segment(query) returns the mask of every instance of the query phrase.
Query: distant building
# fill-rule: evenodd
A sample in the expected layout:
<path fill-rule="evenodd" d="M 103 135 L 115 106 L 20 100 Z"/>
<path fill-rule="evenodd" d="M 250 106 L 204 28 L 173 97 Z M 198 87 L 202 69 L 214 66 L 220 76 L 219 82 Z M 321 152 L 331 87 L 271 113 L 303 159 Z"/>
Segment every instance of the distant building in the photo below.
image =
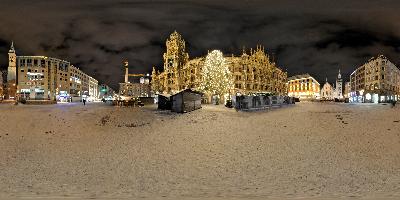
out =
<path fill-rule="evenodd" d="M 1 79 L 0 84 L 2 84 L 6 83 L 7 79 L 7 70 L 1 70 L 0 73 L 0 81 Z"/>
<path fill-rule="evenodd" d="M 127 82 L 129 83 L 120 83 L 119 93 L 121 96 L 138 97 L 150 97 L 152 96 L 150 84 L 142 83 L 133 83 Z"/>
<path fill-rule="evenodd" d="M 124 83 L 120 83 L 119 86 L 119 94 L 120 96 L 131 97 L 149 97 L 153 96 L 152 93 L 150 84 L 149 75 L 141 74 L 129 74 L 128 65 L 128 61 L 124 61 L 125 71 L 125 78 Z M 129 82 L 129 77 L 131 76 L 136 77 L 140 77 L 140 79 L 139 83 L 133 83 Z"/>
<path fill-rule="evenodd" d="M 288 87 L 288 96 L 292 97 L 296 97 L 304 100 L 308 99 L 310 100 L 315 99 L 319 99 L 320 97 L 320 85 L 311 75 L 307 74 L 303 74 L 301 75 L 296 75 L 288 78 L 287 89 Z"/>
<path fill-rule="evenodd" d="M 3 100 L 5 95 L 4 90 L 5 87 L 4 82 L 5 79 L 3 77 L 5 76 L 3 75 L 7 73 L 7 71 L 0 71 L 0 100 Z"/>
<path fill-rule="evenodd" d="M 10 99 L 15 98 L 33 99 L 40 100 L 48 99 L 49 100 L 58 100 L 67 96 L 89 96 L 96 99 L 98 94 L 97 87 L 97 80 L 91 77 L 72 65 L 68 61 L 44 56 L 17 56 L 14 49 L 14 45 L 12 43 L 9 53 L 9 64 L 7 78 L 8 89 L 10 90 L 9 95 Z M 12 92 L 14 88 L 16 92 Z"/>
<path fill-rule="evenodd" d="M 329 84 L 328 80 L 327 82 L 327 78 L 326 81 L 321 90 L 320 95 L 321 100 L 333 100 L 334 98 L 334 89 L 331 84 Z"/>
<path fill-rule="evenodd" d="M 377 57 L 369 59 L 368 62 L 359 67 L 351 73 L 350 78 L 350 102 L 371 102 L 375 103 L 386 102 L 393 100 L 398 100 L 400 93 L 400 70 L 391 62 L 390 62 L 385 56 L 381 55 Z"/>
<path fill-rule="evenodd" d="M 112 88 L 105 84 L 100 84 L 99 87 L 98 92 L 99 90 L 99 98 L 102 99 L 106 99 L 108 97 L 113 97 L 115 95 L 115 91 Z"/>
<path fill-rule="evenodd" d="M 72 65 L 70 65 L 68 69 L 70 77 L 69 78 L 70 83 L 69 81 L 70 86 L 69 89 L 69 93 L 73 96 L 79 97 L 80 96 L 98 98 L 99 94 L 98 87 L 98 81 L 92 77 L 86 74 L 78 68 Z"/>
<path fill-rule="evenodd" d="M 344 98 L 349 98 L 350 96 L 351 86 L 350 82 L 346 82 L 345 84 L 344 95 L 343 93 Z"/>

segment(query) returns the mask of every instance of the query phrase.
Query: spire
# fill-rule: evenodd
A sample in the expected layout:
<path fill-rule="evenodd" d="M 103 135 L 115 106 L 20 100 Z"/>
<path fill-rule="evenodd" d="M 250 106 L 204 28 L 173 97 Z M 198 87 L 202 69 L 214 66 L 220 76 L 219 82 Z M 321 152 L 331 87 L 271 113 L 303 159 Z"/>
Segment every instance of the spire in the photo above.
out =
<path fill-rule="evenodd" d="M 11 46 L 9 51 L 10 53 L 14 53 L 15 51 L 13 42 L 12 40 Z"/>
<path fill-rule="evenodd" d="M 180 39 L 181 37 L 179 33 L 178 33 L 175 29 L 173 33 L 171 33 L 170 38 L 170 40 L 176 39 Z"/>
<path fill-rule="evenodd" d="M 326 84 L 328 81 L 327 80 L 327 76 L 326 79 Z"/>
<path fill-rule="evenodd" d="M 156 78 L 154 77 L 158 74 L 157 73 L 155 69 L 155 66 L 153 66 L 152 73 L 152 78 Z"/>

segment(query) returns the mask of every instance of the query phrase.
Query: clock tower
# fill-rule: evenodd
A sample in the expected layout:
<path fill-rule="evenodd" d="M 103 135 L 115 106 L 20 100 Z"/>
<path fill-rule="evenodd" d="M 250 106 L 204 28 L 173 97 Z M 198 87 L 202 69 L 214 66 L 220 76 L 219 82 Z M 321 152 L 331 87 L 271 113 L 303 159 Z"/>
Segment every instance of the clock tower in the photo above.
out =
<path fill-rule="evenodd" d="M 13 42 L 12 43 L 9 52 L 8 51 L 9 59 L 8 71 L 7 78 L 7 82 L 11 81 L 16 79 L 16 55 L 14 47 Z"/>
<path fill-rule="evenodd" d="M 13 41 L 10 48 L 10 49 L 8 53 L 9 57 L 9 61 L 7 77 L 7 90 L 8 95 L 7 95 L 9 99 L 13 99 L 16 97 L 17 83 L 17 68 L 16 63 L 17 58 L 13 43 Z"/>
<path fill-rule="evenodd" d="M 340 69 L 339 68 L 338 76 L 336 82 L 336 95 L 335 95 L 336 97 L 335 98 L 339 99 L 343 99 L 343 94 L 342 83 L 343 81 L 341 75 Z"/>
<path fill-rule="evenodd" d="M 189 60 L 189 56 L 185 49 L 185 41 L 182 37 L 178 32 L 174 31 L 166 42 L 167 51 L 163 54 L 164 62 L 164 68 L 165 74 L 164 85 L 166 85 L 166 89 L 167 93 L 174 93 L 183 89 L 184 89 L 182 82 L 183 81 L 179 78 L 184 76 L 181 74 L 181 70 L 188 61 Z"/>

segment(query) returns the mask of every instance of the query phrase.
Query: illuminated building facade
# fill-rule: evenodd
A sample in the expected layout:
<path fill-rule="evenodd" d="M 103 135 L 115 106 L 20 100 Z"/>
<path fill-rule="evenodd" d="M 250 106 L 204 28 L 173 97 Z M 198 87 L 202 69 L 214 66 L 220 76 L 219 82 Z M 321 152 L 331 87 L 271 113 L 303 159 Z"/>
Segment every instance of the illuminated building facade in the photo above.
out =
<path fill-rule="evenodd" d="M 85 92 L 96 99 L 98 94 L 97 90 L 97 80 L 89 76 L 70 64 L 70 62 L 60 59 L 43 56 L 16 56 L 13 47 L 9 50 L 14 54 L 9 56 L 9 64 L 7 80 L 9 83 L 15 80 L 16 86 L 16 96 L 19 98 L 35 100 L 59 100 L 60 97 L 73 96 L 82 96 Z M 91 90 L 89 88 L 96 88 Z"/>
<path fill-rule="evenodd" d="M 344 95 L 343 93 L 344 98 L 349 98 L 350 96 L 351 86 L 350 82 L 346 82 L 345 84 L 344 91 Z"/>
<path fill-rule="evenodd" d="M 320 95 L 321 100 L 333 100 L 334 98 L 334 87 L 332 87 L 332 86 L 327 80 L 326 78 L 326 81 L 324 85 L 323 85 L 321 90 Z"/>
<path fill-rule="evenodd" d="M 311 75 L 307 74 L 303 74 L 301 75 L 296 75 L 288 78 L 288 84 L 287 82 L 288 92 L 288 96 L 292 97 L 296 97 L 305 100 L 319 99 L 320 97 L 320 85 Z"/>
<path fill-rule="evenodd" d="M 399 99 L 400 91 L 400 70 L 391 62 L 384 56 L 380 55 L 381 56 L 371 58 L 368 62 L 357 68 L 350 76 L 350 102 L 364 102 L 375 103 L 386 102 Z"/>
<path fill-rule="evenodd" d="M 88 86 L 88 94 L 91 98 L 92 97 L 98 98 L 99 93 L 98 88 L 98 81 L 92 77 L 90 76 L 89 75 Z"/>
<path fill-rule="evenodd" d="M 286 89 L 287 73 L 277 67 L 275 63 L 270 61 L 269 57 L 265 52 L 263 47 L 257 46 L 255 50 L 251 49 L 249 53 L 243 49 L 242 55 L 238 56 L 230 55 L 224 56 L 225 64 L 227 65 L 232 76 L 234 86 L 230 95 L 238 94 L 261 93 L 271 93 L 279 95 L 286 95 Z M 152 77 L 152 90 L 157 93 L 174 94 L 185 89 L 199 90 L 202 80 L 202 71 L 205 64 L 206 57 L 202 57 L 190 59 L 185 47 L 185 42 L 179 33 L 174 31 L 166 41 L 166 51 L 163 56 L 164 60 L 164 71 L 160 73 L 153 68 Z"/>
<path fill-rule="evenodd" d="M 66 61 L 58 59 L 41 56 L 17 56 L 16 65 L 18 70 L 17 73 L 17 78 L 18 82 L 17 87 L 17 92 L 21 98 L 28 99 L 54 99 L 58 93 L 62 93 L 62 91 L 67 91 L 69 87 L 69 80 L 68 67 L 70 63 Z"/>
<path fill-rule="evenodd" d="M 119 94 L 123 96 L 134 97 L 151 97 L 152 95 L 151 91 L 151 87 L 149 83 L 133 83 L 127 82 L 129 83 L 120 83 L 120 87 Z"/>

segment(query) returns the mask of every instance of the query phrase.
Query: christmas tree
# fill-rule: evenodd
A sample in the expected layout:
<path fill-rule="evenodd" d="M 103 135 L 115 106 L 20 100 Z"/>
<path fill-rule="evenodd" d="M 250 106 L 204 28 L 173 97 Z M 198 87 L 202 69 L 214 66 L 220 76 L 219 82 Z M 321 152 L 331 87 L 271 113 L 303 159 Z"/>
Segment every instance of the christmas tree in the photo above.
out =
<path fill-rule="evenodd" d="M 231 73 L 228 67 L 225 62 L 222 52 L 218 50 L 214 50 L 208 54 L 206 58 L 204 66 L 202 70 L 202 81 L 200 86 L 200 90 L 205 93 L 213 95 L 218 95 L 216 96 L 221 97 L 226 94 L 230 94 L 230 90 L 233 89 L 233 82 Z"/>

